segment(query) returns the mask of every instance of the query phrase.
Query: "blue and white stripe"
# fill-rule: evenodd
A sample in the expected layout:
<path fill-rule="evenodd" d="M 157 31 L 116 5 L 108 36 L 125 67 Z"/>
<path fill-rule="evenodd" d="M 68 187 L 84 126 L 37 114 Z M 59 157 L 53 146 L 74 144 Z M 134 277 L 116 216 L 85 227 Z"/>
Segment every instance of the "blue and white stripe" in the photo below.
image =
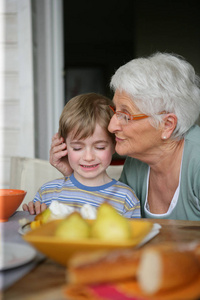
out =
<path fill-rule="evenodd" d="M 75 179 L 73 173 L 70 177 L 62 178 L 54 180 L 50 182 L 45 183 L 39 190 L 34 198 L 34 202 L 39 201 L 49 206 L 53 200 L 56 200 L 63 203 L 75 208 L 79 209 L 85 204 L 89 204 L 97 208 L 101 204 L 106 201 L 110 203 L 120 214 L 128 218 L 141 218 L 140 209 L 140 203 L 134 191 L 130 187 L 125 184 L 120 182 L 113 179 L 110 183 L 100 186 L 94 187 L 90 187 L 83 185 Z"/>

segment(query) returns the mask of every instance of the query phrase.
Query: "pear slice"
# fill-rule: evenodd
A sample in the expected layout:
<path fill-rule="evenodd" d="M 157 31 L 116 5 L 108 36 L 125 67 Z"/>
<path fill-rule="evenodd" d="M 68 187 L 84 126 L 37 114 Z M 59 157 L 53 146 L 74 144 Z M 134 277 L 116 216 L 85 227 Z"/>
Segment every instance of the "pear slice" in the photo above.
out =
<path fill-rule="evenodd" d="M 99 207 L 97 211 L 97 218 L 94 222 L 91 227 L 91 237 L 107 241 L 123 241 L 131 239 L 132 235 L 131 227 L 128 220 L 119 214 L 115 208 L 108 203 L 106 202 L 99 206 Z"/>
<path fill-rule="evenodd" d="M 51 215 L 51 210 L 48 208 L 46 209 L 37 215 L 36 216 L 34 220 L 36 221 L 40 221 L 41 224 L 47 223 L 50 219 Z"/>
<path fill-rule="evenodd" d="M 87 221 L 83 219 L 79 212 L 73 212 L 65 219 L 61 221 L 57 227 L 55 232 L 55 236 L 59 237 L 63 239 L 74 240 L 88 238 L 90 237 L 90 226 L 87 222 Z"/>

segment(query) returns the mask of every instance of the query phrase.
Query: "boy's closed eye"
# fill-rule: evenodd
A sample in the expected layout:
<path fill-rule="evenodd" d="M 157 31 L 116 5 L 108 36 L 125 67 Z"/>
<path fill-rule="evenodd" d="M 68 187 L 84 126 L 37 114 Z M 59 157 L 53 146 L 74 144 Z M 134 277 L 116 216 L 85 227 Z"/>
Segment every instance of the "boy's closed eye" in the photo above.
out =
<path fill-rule="evenodd" d="M 71 142 L 70 144 L 70 148 L 71 147 L 73 151 L 81 151 L 79 150 L 83 149 L 84 146 L 85 145 L 79 142 Z"/>
<path fill-rule="evenodd" d="M 109 145 L 110 144 L 106 141 L 101 141 L 94 144 L 94 145 L 97 150 L 105 150 Z"/>
<path fill-rule="evenodd" d="M 109 146 L 109 142 L 100 140 L 101 141 L 97 141 L 90 146 L 93 146 L 95 149 L 100 150 L 104 150 L 108 147 L 106 146 Z M 85 144 L 80 142 L 81 141 L 76 142 L 74 141 L 70 143 L 70 145 L 73 150 L 74 151 L 78 151 L 82 150 L 85 146 Z"/>
<path fill-rule="evenodd" d="M 106 147 L 104 146 L 96 146 L 96 149 L 99 150 L 105 150 Z"/>
<path fill-rule="evenodd" d="M 106 148 L 106 146 L 95 146 L 95 149 L 100 150 L 105 150 Z M 73 151 L 79 151 L 83 149 L 83 147 L 72 147 Z"/>

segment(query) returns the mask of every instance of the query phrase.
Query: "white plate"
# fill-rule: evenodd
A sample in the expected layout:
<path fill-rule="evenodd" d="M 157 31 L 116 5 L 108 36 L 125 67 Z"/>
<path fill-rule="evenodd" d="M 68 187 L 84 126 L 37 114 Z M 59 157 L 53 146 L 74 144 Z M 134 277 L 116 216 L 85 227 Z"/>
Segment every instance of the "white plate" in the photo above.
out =
<path fill-rule="evenodd" d="M 25 264 L 32 260 L 33 260 L 36 255 L 36 252 L 31 246 L 14 243 L 1 243 L 0 248 L 0 270 L 5 270 L 20 266 L 21 265 Z"/>
<path fill-rule="evenodd" d="M 27 225 L 20 226 L 18 230 L 18 233 L 22 235 L 23 235 L 30 231 L 31 229 L 29 224 L 25 224 Z"/>
<path fill-rule="evenodd" d="M 149 234 L 139 243 L 137 247 L 139 247 L 143 245 L 153 238 L 154 237 L 160 232 L 161 226 L 160 224 L 156 223 L 154 223 L 153 227 Z"/>

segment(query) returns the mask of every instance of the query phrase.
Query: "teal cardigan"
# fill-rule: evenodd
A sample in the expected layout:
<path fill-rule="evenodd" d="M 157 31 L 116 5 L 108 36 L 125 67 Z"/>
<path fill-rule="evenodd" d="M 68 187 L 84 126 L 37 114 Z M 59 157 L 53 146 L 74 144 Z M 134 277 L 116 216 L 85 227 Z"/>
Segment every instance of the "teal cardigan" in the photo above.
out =
<path fill-rule="evenodd" d="M 180 186 L 180 190 L 177 203 L 170 214 L 164 215 L 159 215 L 158 218 L 165 219 L 193 220 L 200 220 L 200 126 L 194 125 L 187 133 L 184 138 L 185 141 L 184 146 L 182 165 Z M 145 163 L 133 158 L 128 157 L 125 162 L 122 174 L 120 180 L 131 187 L 135 192 L 137 196 L 141 202 L 141 214 L 143 218 L 151 218 L 151 215 L 147 215 L 144 210 L 144 206 L 146 198 L 147 188 L 147 180 L 148 170 L 149 166 Z"/>

